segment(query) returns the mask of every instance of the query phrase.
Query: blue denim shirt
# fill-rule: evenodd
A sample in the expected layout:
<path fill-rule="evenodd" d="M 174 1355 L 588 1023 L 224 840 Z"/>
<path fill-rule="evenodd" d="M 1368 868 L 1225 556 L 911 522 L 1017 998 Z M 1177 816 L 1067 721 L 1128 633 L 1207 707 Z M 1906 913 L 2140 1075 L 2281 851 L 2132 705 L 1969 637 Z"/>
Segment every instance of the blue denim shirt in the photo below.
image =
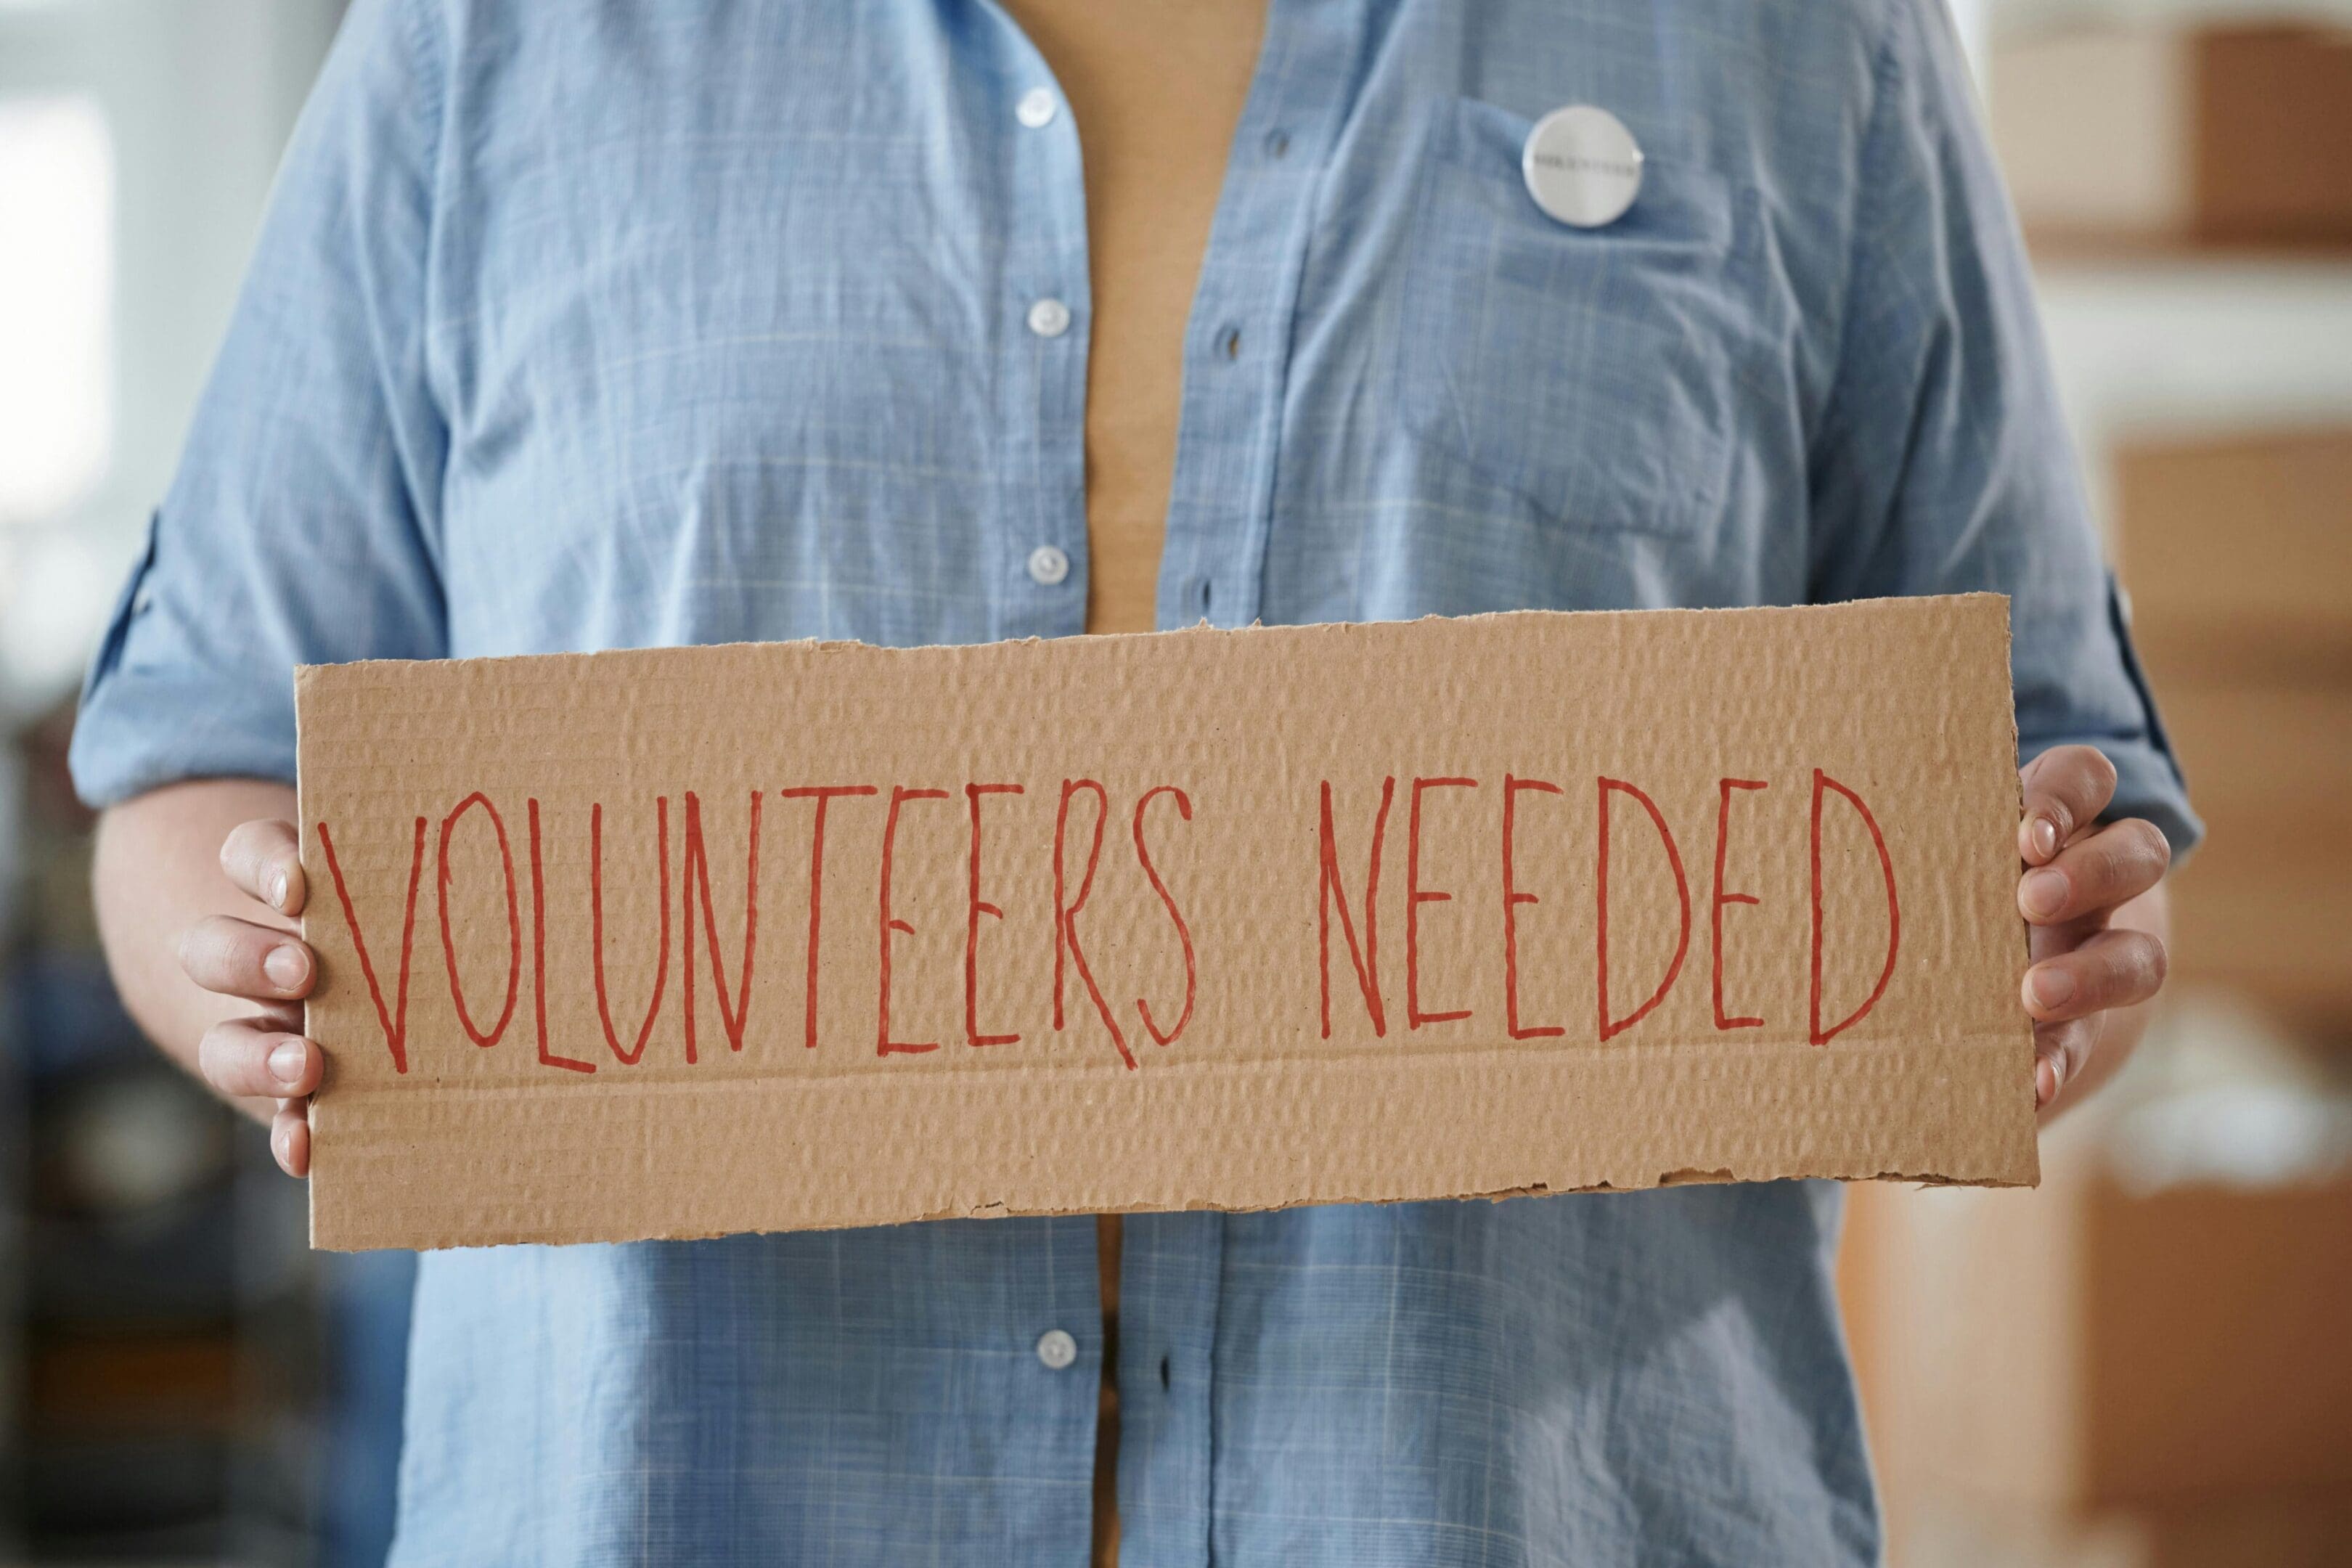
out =
<path fill-rule="evenodd" d="M 95 803 L 199 774 L 292 775 L 290 664 L 813 636 L 903 644 L 1077 633 L 1087 600 L 1082 433 L 1090 312 L 1080 147 L 1069 114 L 1028 127 L 1013 105 L 1052 77 L 1015 25 L 982 1 L 359 0 L 299 127 L 184 463 L 91 675 L 73 763 Z M 2097 742 L 2119 768 L 2118 809 L 2153 816 L 2184 850 L 2198 831 L 2130 655 L 2061 427 L 2017 241 L 1936 0 L 1275 0 L 1193 303 L 1159 607 L 1161 625 L 1370 619 L 1520 608 L 1747 605 L 1988 588 L 2012 595 L 2021 743 Z M 1124 1256 L 1119 1497 L 1129 1564 L 1866 1563 L 1879 1531 L 1829 1274 L 1840 1209 L 1833 1189 L 1787 1184 L 1485 1203 L 1136 1216 Z M 1085 1558 L 1101 1337 L 1092 1222 L 1077 1219 L 927 1224 L 882 1231 L 429 1255 L 418 1285 L 397 1563 L 1075 1563 Z M 1609 108 L 1647 153 L 1638 201 L 1603 229 L 1555 224 L 1523 189 L 1519 150 L 1535 119 L 1572 101 Z M 1026 324 L 1045 298 L 1072 313 L 1056 337 Z M 1057 1328 L 1080 1352 L 1057 1369 L 1035 1347 Z M 1066 576 L 1028 569 L 1041 544 L 1067 552 Z"/>

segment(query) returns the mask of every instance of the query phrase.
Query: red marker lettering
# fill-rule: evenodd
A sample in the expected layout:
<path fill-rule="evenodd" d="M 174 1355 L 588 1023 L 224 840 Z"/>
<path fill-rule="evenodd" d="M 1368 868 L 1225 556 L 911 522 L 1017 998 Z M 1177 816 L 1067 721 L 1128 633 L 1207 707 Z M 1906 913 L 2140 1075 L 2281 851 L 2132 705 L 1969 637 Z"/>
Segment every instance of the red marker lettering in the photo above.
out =
<path fill-rule="evenodd" d="M 415 838 L 401 939 L 395 1010 L 387 1009 L 339 862 L 328 824 L 322 819 L 317 825 L 318 834 L 355 950 L 397 1074 L 406 1073 L 405 1026 L 415 909 L 427 826 L 426 817 L 419 816 L 415 819 Z"/>
<path fill-rule="evenodd" d="M 1318 885 L 1318 924 L 1320 960 L 1321 1035 L 1328 1039 L 1331 1034 L 1329 923 L 1332 906 L 1337 902 L 1340 924 L 1376 1037 L 1385 1037 L 1384 1011 L 1378 976 L 1378 892 L 1385 826 L 1392 801 L 1394 777 L 1384 777 L 1381 797 L 1374 823 L 1364 903 L 1365 944 L 1360 950 L 1349 911 L 1337 854 L 1331 785 L 1327 779 L 1321 783 L 1320 853 Z"/>
<path fill-rule="evenodd" d="M 890 1036 L 890 1019 L 893 932 L 914 934 L 914 927 L 891 914 L 891 889 L 895 834 L 902 804 L 909 800 L 949 799 L 947 791 L 937 789 L 912 789 L 894 785 L 889 800 L 881 850 L 879 904 L 879 993 L 877 1055 L 919 1054 L 937 1049 L 939 1042 L 908 1042 L 893 1040 Z"/>
<path fill-rule="evenodd" d="M 1728 812 L 1734 790 L 1761 791 L 1769 787 L 1765 782 L 1725 777 L 1719 780 L 1718 827 L 1711 904 L 1712 1001 L 1715 1026 L 1719 1030 L 1762 1026 L 1761 1016 L 1727 1016 L 1724 999 L 1723 910 L 1727 904 L 1757 905 L 1759 901 L 1754 894 L 1724 891 L 1728 835 Z"/>
<path fill-rule="evenodd" d="M 1408 892 L 1406 920 L 1407 1016 L 1409 1030 L 1420 1028 L 1423 1024 L 1465 1019 L 1473 1016 L 1468 1008 L 1425 1014 L 1420 1009 L 1418 978 L 1418 908 L 1424 903 L 1451 901 L 1451 892 L 1422 890 L 1419 874 L 1423 791 L 1431 788 L 1476 788 L 1475 780 L 1452 777 L 1430 778 L 1415 777 L 1411 787 L 1408 841 Z"/>
<path fill-rule="evenodd" d="M 657 796 L 659 916 L 657 971 L 650 1000 L 633 1050 L 624 1050 L 611 1016 L 605 969 L 602 883 L 601 803 L 592 804 L 591 822 L 592 966 L 595 994 L 605 1038 L 615 1058 L 624 1065 L 635 1065 L 644 1053 L 666 989 L 670 937 L 670 868 L 667 852 L 667 796 Z"/>
<path fill-rule="evenodd" d="M 828 806 L 833 798 L 877 795 L 876 785 L 852 786 L 802 786 L 778 791 L 781 799 L 808 798 L 815 801 L 812 842 L 808 931 L 806 951 L 804 1047 L 814 1049 L 817 1044 L 818 1013 L 818 966 L 821 923 L 824 854 Z"/>
<path fill-rule="evenodd" d="M 685 793 L 684 893 L 686 898 L 682 985 L 687 1061 L 696 1061 L 694 898 L 698 887 L 704 932 L 709 945 L 711 973 L 723 1028 L 732 1051 L 740 1053 L 755 964 L 759 848 L 761 811 L 761 791 L 750 791 L 744 934 L 736 1005 L 730 1008 L 726 976 L 720 954 L 698 799 L 694 791 Z"/>
<path fill-rule="evenodd" d="M 521 963 L 521 932 L 517 886 L 509 841 L 499 812 L 484 793 L 478 791 L 467 795 L 442 822 L 439 837 L 437 892 L 442 940 L 451 994 L 461 1026 L 478 1047 L 489 1047 L 501 1037 L 516 1007 Z M 449 853 L 454 829 L 466 812 L 478 805 L 486 813 L 496 835 L 505 881 L 506 906 L 510 935 L 509 969 L 503 1007 L 495 1025 L 487 1033 L 477 1026 L 462 995 L 449 910 L 449 891 L 452 879 Z"/>
<path fill-rule="evenodd" d="M 1675 842 L 1661 813 L 1648 795 L 1634 785 L 1603 776 L 1598 780 L 1597 982 L 1599 1039 L 1604 1042 L 1634 1025 L 1654 1009 L 1672 987 L 1685 957 L 1691 925 L 1691 908 L 1685 876 Z M 1680 909 L 1680 929 L 1675 952 L 1663 980 L 1646 1001 L 1623 1019 L 1612 1020 L 1609 1003 L 1609 945 L 1610 795 L 1621 792 L 1630 795 L 1645 809 L 1664 845 L 1675 877 Z"/>
<path fill-rule="evenodd" d="M 991 794 L 1025 794 L 1021 784 L 968 783 L 965 787 L 971 823 L 965 966 L 965 1018 L 968 1044 L 973 1047 L 1016 1043 L 1022 1038 L 1018 1033 L 983 1034 L 977 1022 L 977 949 L 982 914 L 1003 920 L 1003 909 L 982 899 L 982 796 Z"/>
<path fill-rule="evenodd" d="M 1503 919 L 1505 954 L 1505 982 L 1507 1034 L 1516 1039 L 1558 1037 L 1565 1033 L 1563 1026 L 1520 1026 L 1518 1007 L 1518 972 L 1516 907 L 1538 903 L 1537 895 L 1517 891 L 1515 872 L 1515 795 L 1521 791 L 1536 791 L 1559 795 L 1564 794 L 1559 785 L 1538 779 L 1519 779 L 1507 774 L 1503 804 L 1502 854 Z"/>
<path fill-rule="evenodd" d="M 1890 855 L 1875 818 L 1856 793 L 1815 768 L 1811 822 L 1811 979 L 1809 1001 L 1810 1043 L 1822 1046 L 1867 1015 L 1885 992 L 1895 966 L 1900 938 L 1899 901 Z M 1862 1004 L 1843 1020 L 1825 1029 L 1822 1024 L 1823 897 L 1822 860 L 1822 814 L 1825 791 L 1832 790 L 1847 800 L 1863 818 L 1877 855 L 1886 891 L 1889 927 L 1887 951 L 1876 984 Z"/>
<path fill-rule="evenodd" d="M 552 1054 L 549 1043 L 546 1000 L 545 920 L 540 802 L 532 796 L 527 800 L 528 830 L 533 918 L 534 1016 L 539 1061 L 543 1065 L 585 1073 L 594 1073 L 594 1063 Z M 609 1021 L 606 1026 L 609 1039 L 611 1034 Z"/>
<path fill-rule="evenodd" d="M 1158 1045 L 1165 1047 L 1185 1029 L 1194 1008 L 1197 985 L 1196 956 L 1187 923 L 1156 869 L 1146 845 L 1143 829 L 1146 808 L 1154 798 L 1163 794 L 1172 795 L 1181 818 L 1189 823 L 1193 813 L 1186 793 L 1174 785 L 1161 785 L 1146 792 L 1138 802 L 1132 823 L 1132 835 L 1139 862 L 1152 888 L 1165 908 L 1181 941 L 1185 966 L 1185 989 L 1182 1007 L 1173 1027 L 1164 1032 L 1156 1024 L 1144 999 L 1139 997 L 1136 1005 L 1148 1032 Z"/>
<path fill-rule="evenodd" d="M 1125 1066 L 1132 1071 L 1138 1065 L 1092 973 L 1077 935 L 1076 918 L 1087 900 L 1099 856 L 1108 811 L 1107 793 L 1099 783 L 1089 779 L 1064 780 L 1058 803 L 1053 862 L 1055 900 L 1054 1027 L 1058 1032 L 1064 1028 L 1064 963 L 1066 952 L 1076 968 Z M 1092 792 L 1098 806 L 1089 852 L 1076 900 L 1066 902 L 1065 850 L 1066 829 L 1071 798 L 1081 790 Z"/>

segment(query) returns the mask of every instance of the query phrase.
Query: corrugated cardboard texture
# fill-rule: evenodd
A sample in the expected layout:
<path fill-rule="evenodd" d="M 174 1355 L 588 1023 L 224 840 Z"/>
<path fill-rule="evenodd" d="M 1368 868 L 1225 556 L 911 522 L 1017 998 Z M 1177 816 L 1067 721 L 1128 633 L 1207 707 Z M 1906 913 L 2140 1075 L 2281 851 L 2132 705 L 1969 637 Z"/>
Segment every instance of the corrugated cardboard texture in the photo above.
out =
<path fill-rule="evenodd" d="M 1780 610 L 1554 614 L 896 650 L 814 643 L 304 668 L 297 677 L 308 933 L 322 966 L 308 1024 L 331 1060 L 313 1112 L 312 1239 L 340 1248 L 681 1237 L 973 1215 L 1408 1199 L 1804 1175 L 2018 1184 L 2036 1179 L 2029 1026 L 2015 999 L 2025 948 L 2014 905 L 2016 785 L 2005 601 L 1974 596 Z"/>

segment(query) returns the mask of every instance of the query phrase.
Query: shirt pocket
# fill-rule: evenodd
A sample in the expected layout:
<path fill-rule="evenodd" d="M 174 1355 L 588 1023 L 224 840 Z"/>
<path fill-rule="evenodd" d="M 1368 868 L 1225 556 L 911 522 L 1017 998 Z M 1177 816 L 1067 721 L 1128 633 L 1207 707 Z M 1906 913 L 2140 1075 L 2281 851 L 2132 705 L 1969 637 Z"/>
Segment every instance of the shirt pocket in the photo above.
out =
<path fill-rule="evenodd" d="M 1756 331 L 1752 207 L 1721 174 L 1666 156 L 1646 155 L 1638 198 L 1617 222 L 1592 230 L 1568 226 L 1542 214 L 1522 183 L 1520 153 L 1533 121 L 1490 104 L 1461 98 L 1438 104 L 1424 148 L 1392 370 L 1402 426 L 1415 441 L 1551 521 L 1585 528 L 1685 536 L 1706 530 L 1723 496 L 1736 427 L 1736 347 Z"/>

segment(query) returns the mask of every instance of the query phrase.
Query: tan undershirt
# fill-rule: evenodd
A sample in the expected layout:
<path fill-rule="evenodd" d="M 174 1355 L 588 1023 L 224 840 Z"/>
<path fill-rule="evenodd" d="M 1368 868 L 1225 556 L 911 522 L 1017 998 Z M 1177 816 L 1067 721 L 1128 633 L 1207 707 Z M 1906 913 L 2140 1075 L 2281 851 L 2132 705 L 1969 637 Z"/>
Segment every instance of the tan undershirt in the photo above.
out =
<path fill-rule="evenodd" d="M 1150 631 L 1156 626 L 1156 592 L 1181 412 L 1184 340 L 1193 295 L 1230 152 L 1265 31 L 1265 0 L 1005 0 L 1055 75 L 1077 129 L 1084 163 L 1093 305 L 1085 440 L 1089 563 L 1086 628 L 1089 633 Z M 1116 1472 L 1118 1420 L 1115 1367 L 1107 1354 L 1095 1482 L 1095 1563 L 1117 1562 Z M 1097 1219 L 1107 1348 L 1115 1346 L 1121 1228 L 1117 1215 Z"/>

